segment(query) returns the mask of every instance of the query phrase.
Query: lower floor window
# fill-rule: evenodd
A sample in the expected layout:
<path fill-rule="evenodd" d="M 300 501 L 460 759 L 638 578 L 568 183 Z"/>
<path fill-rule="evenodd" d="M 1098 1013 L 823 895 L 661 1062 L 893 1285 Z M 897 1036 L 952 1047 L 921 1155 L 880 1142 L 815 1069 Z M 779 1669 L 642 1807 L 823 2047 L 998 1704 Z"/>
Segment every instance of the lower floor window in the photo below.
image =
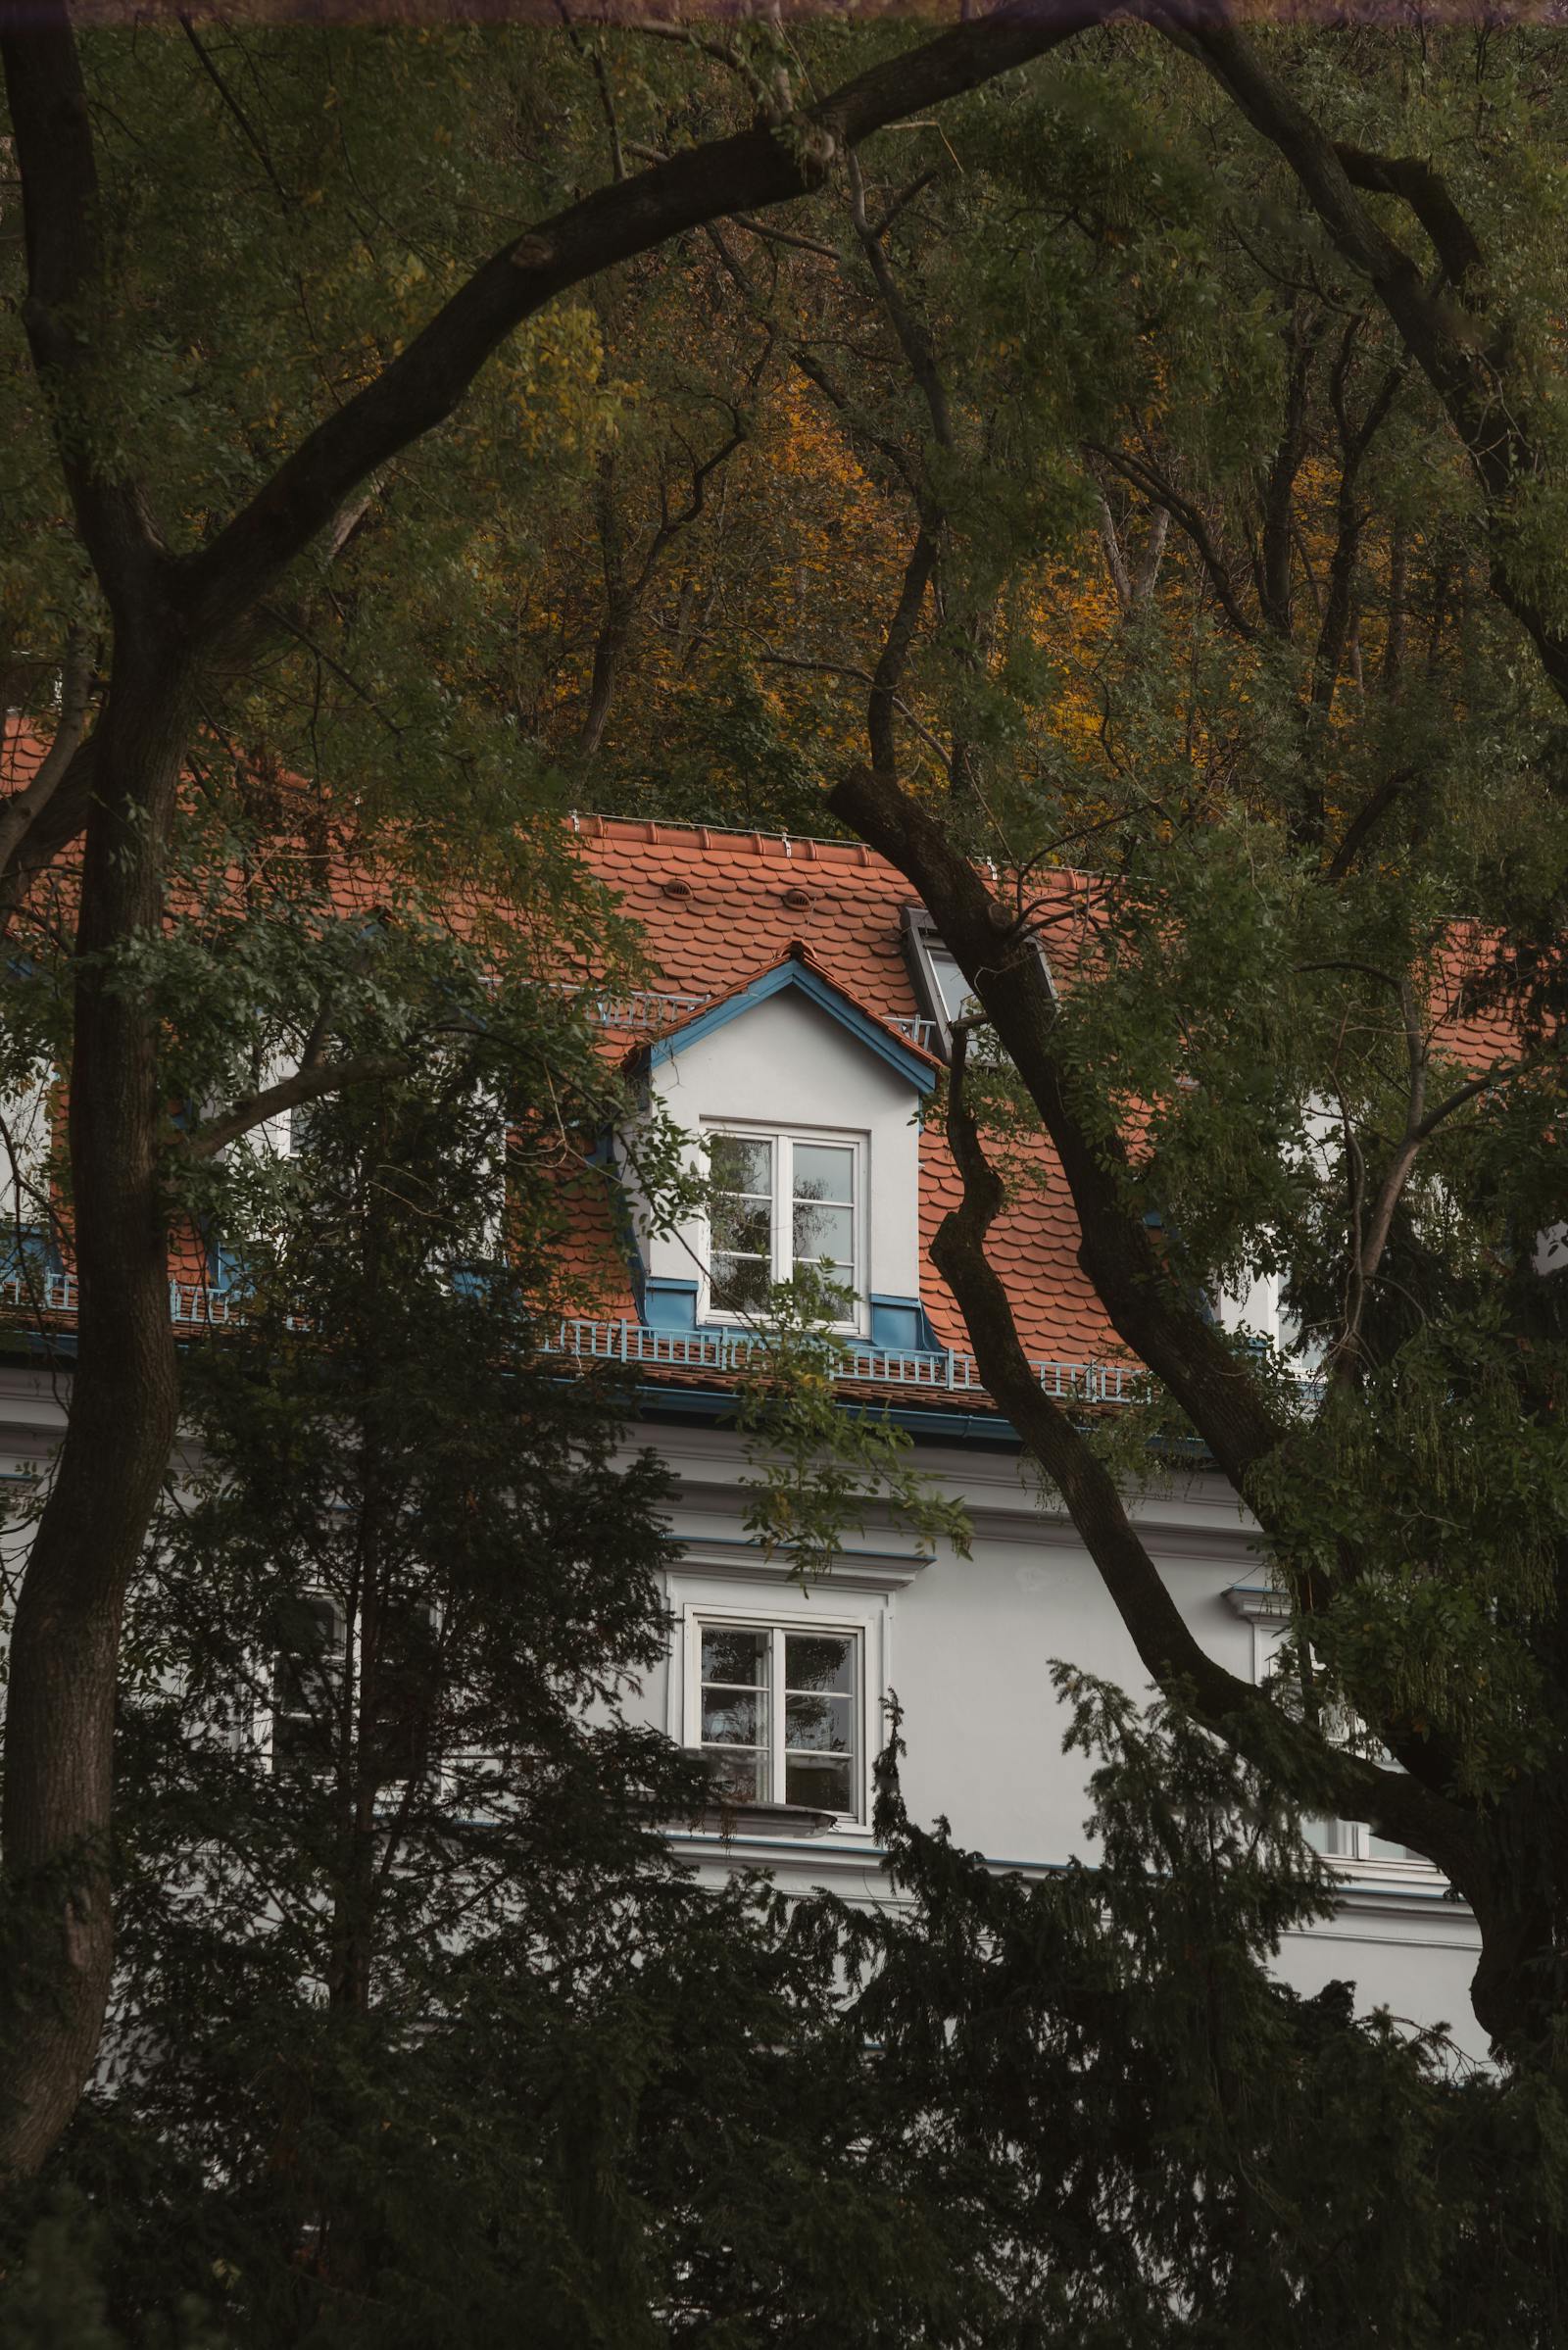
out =
<path fill-rule="evenodd" d="M 733 1802 L 782 1802 L 858 1818 L 860 1776 L 857 1730 L 860 1706 L 860 1641 L 854 1632 L 799 1631 L 735 1623 L 704 1622 L 700 1627 L 699 1742 L 724 1794 Z"/>
<path fill-rule="evenodd" d="M 323 1594 L 306 1594 L 285 1601 L 277 1608 L 274 1632 L 277 1643 L 271 1658 L 269 1743 L 271 1766 L 275 1772 L 322 1772 L 331 1768 L 337 1754 L 339 1703 L 346 1650 L 345 1624 L 335 1601 Z"/>
<path fill-rule="evenodd" d="M 361 1745 L 355 1764 L 381 1785 L 423 1776 L 439 1758 L 432 1744 L 438 1677 L 438 1624 L 433 1606 L 423 1601 L 382 1603 L 374 1654 L 368 1656 L 359 1625 L 351 1637 L 342 1607 L 324 1592 L 292 1596 L 276 1608 L 265 1737 L 273 1772 L 318 1774 L 331 1771 L 339 1760 L 346 1674 L 353 1667 L 355 1723 Z"/>
<path fill-rule="evenodd" d="M 1316 1851 L 1327 1858 L 1357 1861 L 1413 1863 L 1429 1869 L 1432 1865 L 1424 1854 L 1377 1835 L 1366 1822 L 1321 1817 L 1304 1818 L 1301 1829 L 1306 1841 Z"/>

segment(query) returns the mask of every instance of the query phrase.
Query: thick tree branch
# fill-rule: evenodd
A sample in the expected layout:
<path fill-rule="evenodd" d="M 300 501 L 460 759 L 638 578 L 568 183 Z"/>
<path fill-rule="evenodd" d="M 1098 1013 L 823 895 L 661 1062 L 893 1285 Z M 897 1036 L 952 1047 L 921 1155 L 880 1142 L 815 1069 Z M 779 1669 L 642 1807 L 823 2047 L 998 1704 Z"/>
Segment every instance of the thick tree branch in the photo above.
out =
<path fill-rule="evenodd" d="M 1385 158 L 1340 141 L 1334 151 L 1351 185 L 1364 191 L 1396 195 L 1410 207 L 1427 234 L 1454 290 L 1465 298 L 1473 273 L 1479 273 L 1483 259 L 1479 243 L 1438 171 L 1428 163 L 1416 158 Z"/>
<path fill-rule="evenodd" d="M 930 1252 L 961 1310 L 984 1385 L 1063 1500 L 1147 1671 L 1162 1689 L 1187 1701 L 1237 1749 L 1276 1770 L 1293 1744 L 1317 1800 L 1330 1786 L 1338 1808 L 1347 1816 L 1370 1818 L 1384 1835 L 1422 1850 L 1453 1876 L 1474 1868 L 1474 1835 L 1462 1811 L 1413 1779 L 1329 1745 L 1311 1724 L 1292 1721 L 1260 1689 L 1219 1665 L 1192 1632 L 1127 1515 L 1114 1478 L 1064 1410 L 1046 1394 L 1025 1356 L 1004 1287 L 986 1254 L 986 1237 L 1004 1201 L 1004 1188 L 984 1151 L 965 1095 L 966 1023 L 956 1029 L 946 1132 L 963 1184 L 962 1201 L 944 1218 Z"/>
<path fill-rule="evenodd" d="M 112 607 L 150 595 L 166 558 L 134 483 L 101 470 L 76 405 L 98 355 L 94 330 L 104 299 L 101 196 L 80 61 L 65 0 L 42 0 L 26 13 L 8 11 L 0 52 L 22 186 L 27 283 L 22 318 L 38 379 L 49 397 L 56 444 L 81 536 Z"/>
<path fill-rule="evenodd" d="M 1348 825 L 1326 870 L 1328 880 L 1343 880 L 1352 868 L 1361 850 L 1383 817 L 1417 776 L 1417 770 L 1405 767 L 1385 778 L 1370 794 Z"/>
<path fill-rule="evenodd" d="M 270 1087 L 240 1099 L 226 1112 L 182 1136 L 175 1149 L 185 1160 L 200 1161 L 213 1157 L 228 1144 L 283 1112 L 362 1083 L 407 1076 L 415 1064 L 406 1054 L 364 1054 L 329 1063 L 318 1062 Z"/>
<path fill-rule="evenodd" d="M 887 773 L 859 767 L 836 785 L 828 804 L 858 834 L 906 875 L 963 971 L 1030 1094 L 1062 1165 L 1080 1226 L 1083 1263 L 1120 1337 L 1176 1397 L 1240 1494 L 1248 1494 L 1251 1471 L 1287 1434 L 1265 1395 L 1159 1258 L 1142 1216 L 1120 1197 L 1131 1170 L 1124 1145 L 1092 1133 L 1074 1108 L 1072 1081 L 1052 1041 L 1057 1008 L 1045 971 L 1029 940 L 935 820 Z"/>
<path fill-rule="evenodd" d="M 922 522 L 906 564 L 898 600 L 872 678 L 867 710 L 867 726 L 872 755 L 879 767 L 892 768 L 896 759 L 894 719 L 898 691 L 906 663 L 924 596 L 936 563 L 939 543 L 935 528 Z"/>

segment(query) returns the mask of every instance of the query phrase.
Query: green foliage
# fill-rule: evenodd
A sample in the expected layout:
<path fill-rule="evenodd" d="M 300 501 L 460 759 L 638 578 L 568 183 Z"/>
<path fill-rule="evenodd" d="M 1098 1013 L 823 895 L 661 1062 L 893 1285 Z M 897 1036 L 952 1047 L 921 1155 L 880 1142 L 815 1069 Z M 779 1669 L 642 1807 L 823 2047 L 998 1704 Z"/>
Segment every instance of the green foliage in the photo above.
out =
<path fill-rule="evenodd" d="M 49 2176 L 7 2216 L 4 2339 L 60 2350 L 488 2342 L 702 2344 L 1050 2350 L 1129 2341 L 1175 2350 L 1265 2337 L 1307 2350 L 1367 2336 L 1401 2350 L 1556 2339 L 1568 2144 L 1559 2089 L 1541 2076 L 1476 2072 L 1442 2037 L 1356 2014 L 1348 1984 L 1302 2000 L 1271 1972 L 1281 1937 L 1325 1911 L 1329 1886 L 1270 1775 L 1245 1769 L 1174 1709 L 1147 1718 L 1117 1692 L 1057 1666 L 1073 1749 L 1093 1762 L 1092 1860 L 1029 1881 L 992 1868 L 907 1817 L 899 1788 L 899 1725 L 880 1763 L 876 1825 L 899 1895 L 890 1905 L 784 1899 L 754 1881 L 704 1893 L 662 1859 L 611 1780 L 529 1850 L 509 1933 L 422 1938 L 428 1883 L 389 1902 L 371 2005 L 347 2011 L 283 1963 L 229 1938 L 239 1872 L 264 1858 L 288 1934 L 288 1850 L 308 1851 L 307 1813 L 330 1808 L 320 1784 L 296 1782 L 291 1837 L 266 1828 L 258 1787 L 230 1770 L 223 1819 L 160 1925 L 140 1898 L 121 1963 L 125 2009 L 164 2017 L 152 2065 L 124 2042 Z M 124 1764 L 143 1868 L 204 1774 L 199 1751 L 177 1760 L 135 1732 Z M 429 1844 L 414 1873 L 473 1889 L 467 1850 Z"/>
<path fill-rule="evenodd" d="M 944 1495 L 910 1460 L 911 1443 L 885 1407 L 847 1407 L 837 1388 L 845 1340 L 833 1325 L 842 1319 L 845 1298 L 813 1267 L 802 1265 L 787 1282 L 773 1284 L 766 1311 L 758 1317 L 758 1340 L 740 1360 L 735 1376 L 738 1426 L 746 1434 L 752 1469 L 744 1525 L 769 1557 L 781 1554 L 804 1585 L 828 1576 L 851 1532 L 861 1534 L 886 1515 L 910 1528 L 928 1548 L 944 1538 L 961 1558 L 969 1555 L 969 1520 L 961 1502 Z"/>
<path fill-rule="evenodd" d="M 897 1781 L 898 1735 L 881 1760 L 877 1825 L 908 1905 L 876 1913 L 834 1906 L 858 1990 L 856 2013 L 897 2101 L 888 2128 L 923 2117 L 909 2153 L 908 2184 L 994 2240 L 998 2301 L 981 2337 L 989 2343 L 1215 2345 L 1268 2339 L 1301 2345 L 1369 2339 L 1406 2345 L 1550 2341 L 1562 2319 L 1555 2261 L 1568 2177 L 1561 2092 L 1530 2075 L 1516 2082 L 1463 2065 L 1436 2030 L 1412 2033 L 1384 2015 L 1355 2018 L 1352 1986 L 1338 1983 L 1303 2000 L 1270 1972 L 1281 1935 L 1325 1910 L 1330 1890 L 1271 1775 L 1247 1770 L 1174 1707 L 1145 1718 L 1118 1692 L 1059 1665 L 1054 1677 L 1074 1710 L 1068 1745 L 1095 1760 L 1090 1836 L 1099 1857 L 1033 1882 L 1002 1876 L 906 1818 Z"/>

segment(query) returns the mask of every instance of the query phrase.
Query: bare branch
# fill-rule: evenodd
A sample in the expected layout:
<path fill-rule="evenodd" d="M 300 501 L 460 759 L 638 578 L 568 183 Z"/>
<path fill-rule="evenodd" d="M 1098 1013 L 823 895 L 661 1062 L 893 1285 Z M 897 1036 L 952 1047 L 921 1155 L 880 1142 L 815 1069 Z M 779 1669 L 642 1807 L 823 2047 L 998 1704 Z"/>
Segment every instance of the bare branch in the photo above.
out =
<path fill-rule="evenodd" d="M 1179 2 L 1152 17 L 1165 37 L 1200 58 L 1249 121 L 1287 162 L 1339 252 L 1375 292 L 1411 356 L 1439 396 L 1488 499 L 1502 515 L 1519 482 L 1547 471 L 1544 452 L 1533 435 L 1522 402 L 1510 403 L 1501 390 L 1499 360 L 1478 338 L 1473 297 L 1479 253 L 1476 239 L 1435 173 L 1425 165 L 1376 158 L 1337 145 L 1263 62 L 1222 5 L 1201 9 Z M 1491 589 L 1531 636 L 1549 685 L 1568 703 L 1568 627 L 1510 567 L 1500 542 L 1491 565 Z M 1358 186 L 1401 195 L 1435 244 L 1459 303 L 1429 286 L 1419 263 L 1371 215 L 1357 193 Z M 1564 788 L 1547 776 L 1547 789 Z"/>
<path fill-rule="evenodd" d="M 1104 462 L 1153 503 L 1167 511 L 1194 545 L 1212 587 L 1233 628 L 1247 641 L 1254 641 L 1259 632 L 1243 612 L 1229 567 L 1200 511 L 1143 461 L 1100 444 L 1090 444 L 1090 453 Z"/>
<path fill-rule="evenodd" d="M 1118 608 L 1124 618 L 1130 616 L 1133 609 L 1133 585 L 1127 566 L 1119 533 L 1107 499 L 1102 490 L 1098 500 L 1098 528 Z"/>
<path fill-rule="evenodd" d="M 204 73 L 218 92 L 222 104 L 233 120 L 246 143 L 257 157 L 283 210 L 287 212 L 293 208 L 294 200 L 283 186 L 274 168 L 270 152 L 234 94 L 219 71 L 210 53 L 197 32 L 191 17 L 185 10 L 177 12 L 177 20 Z"/>
<path fill-rule="evenodd" d="M 853 222 L 902 350 L 928 411 L 933 436 L 940 449 L 951 450 L 954 444 L 951 413 L 930 336 L 904 298 L 882 248 L 880 236 L 869 224 L 859 165 L 852 150 L 847 160 Z"/>

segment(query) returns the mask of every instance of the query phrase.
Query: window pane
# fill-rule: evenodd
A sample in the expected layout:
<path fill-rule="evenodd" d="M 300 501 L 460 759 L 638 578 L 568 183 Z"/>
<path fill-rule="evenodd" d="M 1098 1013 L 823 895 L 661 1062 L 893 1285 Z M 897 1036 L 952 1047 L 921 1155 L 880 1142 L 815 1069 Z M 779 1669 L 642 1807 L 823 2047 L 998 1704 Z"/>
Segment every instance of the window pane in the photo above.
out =
<path fill-rule="evenodd" d="M 789 1695 L 786 1700 L 785 1743 L 789 1753 L 808 1752 L 848 1754 L 851 1750 L 851 1699 L 846 1695 Z"/>
<path fill-rule="evenodd" d="M 794 1207 L 793 1247 L 797 1263 L 823 1260 L 848 1268 L 853 1258 L 853 1213 L 848 1206 L 822 1205 L 799 1202 Z"/>
<path fill-rule="evenodd" d="M 785 1800 L 790 1803 L 845 1814 L 854 1811 L 851 1789 L 851 1764 L 847 1761 L 834 1761 L 791 1754 L 786 1761 Z"/>
<path fill-rule="evenodd" d="M 713 1134 L 709 1138 L 710 1175 L 714 1185 L 724 1191 L 772 1199 L 772 1144 L 765 1140 Z"/>
<path fill-rule="evenodd" d="M 855 1640 L 850 1637 L 826 1637 L 810 1635 L 788 1635 L 786 1641 L 785 1685 L 791 1691 L 853 1691 Z"/>
<path fill-rule="evenodd" d="M 767 1635 L 734 1629 L 705 1628 L 702 1637 L 702 1677 L 705 1682 L 716 1682 L 736 1687 L 760 1687 L 765 1683 L 768 1640 Z"/>
<path fill-rule="evenodd" d="M 771 1285 L 771 1264 L 759 1258 L 719 1255 L 714 1257 L 711 1267 L 711 1285 L 714 1297 L 720 1306 L 733 1312 L 766 1308 Z"/>
<path fill-rule="evenodd" d="M 943 1010 L 950 1021 L 959 1016 L 973 1000 L 969 984 L 952 955 L 944 948 L 937 946 L 930 950 L 931 969 L 941 997 Z"/>
<path fill-rule="evenodd" d="M 846 1147 L 797 1143 L 793 1154 L 793 1189 L 796 1199 L 849 1204 L 853 1199 L 854 1151 Z"/>
<path fill-rule="evenodd" d="M 432 1761 L 432 1740 L 439 1687 L 439 1642 L 437 1623 L 427 1605 L 407 1597 L 388 1600 L 381 1615 L 377 1654 L 365 1657 L 362 1701 L 366 1717 L 368 1760 L 378 1779 L 396 1781 L 423 1776 Z"/>
<path fill-rule="evenodd" d="M 336 1608 L 324 1597 L 301 1597 L 284 1600 L 273 1613 L 274 1636 L 279 1643 L 273 1659 L 270 1745 L 273 1770 L 324 1770 L 332 1765 L 335 1737 L 332 1703 L 342 1650 Z"/>
<path fill-rule="evenodd" d="M 704 1686 L 702 1701 L 703 1726 L 702 1741 L 705 1745 L 715 1744 L 746 1746 L 758 1745 L 765 1741 L 767 1711 L 765 1693 L 731 1690 Z"/>
<path fill-rule="evenodd" d="M 753 1754 L 735 1750 L 712 1749 L 710 1757 L 712 1782 L 716 1788 L 733 1801 L 746 1803 L 766 1801 L 766 1757 L 760 1752 Z"/>
<path fill-rule="evenodd" d="M 1407 1862 L 1424 1862 L 1427 1857 L 1400 1843 L 1391 1841 L 1368 1832 L 1368 1858 Z"/>
<path fill-rule="evenodd" d="M 710 1226 L 712 1245 L 715 1250 L 770 1259 L 772 1244 L 772 1215 L 770 1202 L 760 1203 L 745 1199 L 722 1196 L 714 1199 L 711 1205 Z"/>

